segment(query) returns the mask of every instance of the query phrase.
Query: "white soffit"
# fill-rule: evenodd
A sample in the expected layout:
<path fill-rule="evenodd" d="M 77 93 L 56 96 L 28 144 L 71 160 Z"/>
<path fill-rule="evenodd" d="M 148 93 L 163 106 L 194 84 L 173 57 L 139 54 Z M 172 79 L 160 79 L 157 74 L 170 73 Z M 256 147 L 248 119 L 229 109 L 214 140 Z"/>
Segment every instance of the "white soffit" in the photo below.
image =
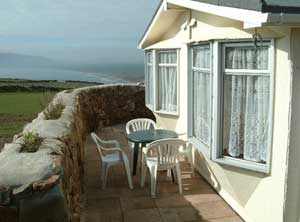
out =
<path fill-rule="evenodd" d="M 197 2 L 189 0 L 164 0 L 159 7 L 139 44 L 138 48 L 145 48 L 145 43 L 149 41 L 151 46 L 151 40 L 155 39 L 155 36 L 158 36 L 162 30 L 158 29 L 158 24 L 160 20 L 165 20 L 166 24 L 172 22 L 166 20 L 174 19 L 176 14 L 179 15 L 184 11 L 177 9 L 173 6 L 179 6 L 183 8 L 191 9 L 217 15 L 220 16 L 225 17 L 244 22 L 245 27 L 256 27 L 261 26 L 261 24 L 267 20 L 268 14 L 255 11 L 240 9 L 233 8 L 229 7 L 218 6 L 205 3 Z M 170 4 L 171 8 L 167 8 Z"/>
<path fill-rule="evenodd" d="M 146 50 L 155 49 L 174 49 L 181 48 L 182 46 L 182 42 L 176 39 L 172 38 L 170 39 L 164 40 L 153 44 L 144 49 Z"/>
<path fill-rule="evenodd" d="M 189 0 L 167 0 L 168 3 L 179 5 L 183 7 L 189 8 L 195 10 L 200 11 L 235 20 L 244 22 L 244 26 L 245 28 L 249 27 L 256 27 L 260 26 L 268 20 L 268 13 L 264 13 L 257 11 L 237 8 L 222 6 L 215 5 Z"/>
<path fill-rule="evenodd" d="M 148 27 L 142 39 L 139 44 L 138 48 L 142 49 L 143 47 L 143 45 L 149 34 L 152 30 L 155 24 L 158 20 L 163 10 L 166 10 L 166 2 L 164 2 L 166 1 L 162 2 L 152 20 L 150 25 Z"/>
<path fill-rule="evenodd" d="M 160 19 L 171 19 L 170 15 L 175 13 L 179 14 L 181 10 L 176 10 L 175 6 L 179 6 L 183 8 L 195 10 L 200 11 L 235 20 L 243 22 L 245 29 L 259 27 L 266 25 L 285 25 L 289 24 L 292 26 L 300 26 L 300 14 L 268 13 L 263 13 L 258 11 L 236 8 L 209 4 L 196 1 L 188 0 L 164 0 L 161 4 L 151 23 L 139 44 L 139 48 L 144 48 L 144 43 L 150 39 L 155 39 L 152 31 L 156 33 L 156 35 L 162 34 L 162 30 L 154 28 Z M 169 4 L 173 4 L 173 9 L 168 8 Z M 171 24 L 171 21 L 168 21 L 169 25 Z M 167 12 L 171 13 L 166 16 Z M 174 19 L 175 17 L 171 17 Z M 162 15 L 165 14 L 165 16 Z"/>
<path fill-rule="evenodd" d="M 177 5 L 199 11 L 205 12 L 211 14 L 228 18 L 235 20 L 244 22 L 244 29 L 251 28 L 260 27 L 266 25 L 284 25 L 289 24 L 293 26 L 299 26 L 300 22 L 300 14 L 276 13 L 265 13 L 258 11 L 244 9 L 231 7 L 221 6 L 189 0 L 164 0 L 168 3 Z"/>
<path fill-rule="evenodd" d="M 163 35 L 167 27 L 171 27 L 176 18 L 186 11 L 187 10 L 181 9 L 171 9 L 171 10 L 167 8 L 167 2 L 163 1 L 160 6 L 152 20 L 139 44 L 138 48 L 142 49 L 152 44 L 158 38 L 162 35 Z"/>

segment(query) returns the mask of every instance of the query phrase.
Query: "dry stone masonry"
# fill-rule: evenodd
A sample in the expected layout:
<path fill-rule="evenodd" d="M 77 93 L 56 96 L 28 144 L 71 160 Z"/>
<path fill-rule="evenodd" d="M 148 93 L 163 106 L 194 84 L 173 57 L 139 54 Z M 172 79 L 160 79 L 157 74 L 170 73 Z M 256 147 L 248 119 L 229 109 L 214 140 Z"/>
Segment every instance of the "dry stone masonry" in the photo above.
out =
<path fill-rule="evenodd" d="M 52 103 L 59 101 L 64 104 L 65 108 L 60 118 L 56 120 L 46 120 L 43 113 L 39 114 L 37 118 L 25 126 L 22 134 L 16 135 L 12 143 L 5 145 L 0 155 L 0 222 L 26 221 L 35 222 L 69 221 L 80 222 L 80 212 L 81 196 L 83 192 L 84 156 L 84 147 L 87 135 L 96 128 L 122 123 L 134 118 L 143 117 L 154 118 L 152 113 L 144 106 L 144 87 L 137 85 L 105 85 L 64 91 L 57 94 Z M 23 136 L 25 132 L 33 132 L 44 138 L 37 152 L 31 153 L 20 153 Z"/>

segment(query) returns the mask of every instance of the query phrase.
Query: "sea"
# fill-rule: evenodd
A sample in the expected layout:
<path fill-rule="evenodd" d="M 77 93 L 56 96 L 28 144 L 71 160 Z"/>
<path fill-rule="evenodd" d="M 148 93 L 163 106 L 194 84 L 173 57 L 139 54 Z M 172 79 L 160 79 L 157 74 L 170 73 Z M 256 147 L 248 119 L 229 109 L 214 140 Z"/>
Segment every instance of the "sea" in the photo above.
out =
<path fill-rule="evenodd" d="M 21 68 L 0 68 L 0 78 L 26 79 L 35 80 L 50 80 L 67 81 L 65 80 L 81 81 L 96 82 L 105 84 L 126 83 L 131 83 L 142 82 L 144 77 L 143 76 L 143 71 L 133 72 L 129 70 L 124 70 L 121 72 L 110 71 L 98 72 L 79 71 L 75 70 L 55 68 L 27 68 L 29 67 Z"/>

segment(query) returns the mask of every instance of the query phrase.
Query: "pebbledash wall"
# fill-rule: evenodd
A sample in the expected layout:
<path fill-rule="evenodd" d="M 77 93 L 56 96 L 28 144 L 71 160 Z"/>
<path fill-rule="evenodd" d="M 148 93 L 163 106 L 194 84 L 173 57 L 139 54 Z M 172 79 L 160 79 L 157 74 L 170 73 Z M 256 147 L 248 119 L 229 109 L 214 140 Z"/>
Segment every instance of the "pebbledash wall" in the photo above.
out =
<path fill-rule="evenodd" d="M 289 220 L 299 209 L 299 186 L 287 186 L 287 176 L 291 185 L 297 180 L 299 185 L 299 163 L 298 156 L 299 150 L 296 145 L 299 141 L 299 129 L 297 113 L 299 106 L 296 99 L 291 100 L 292 96 L 292 79 L 294 74 L 293 95 L 297 99 L 298 86 L 299 64 L 298 60 L 299 48 L 295 42 L 300 42 L 299 29 L 278 26 L 257 28 L 257 32 L 261 34 L 263 38 L 274 38 L 275 43 L 274 106 L 273 132 L 271 170 L 270 174 L 257 173 L 239 168 L 219 164 L 205 157 L 200 152 L 196 152 L 196 167 L 201 174 L 238 213 L 248 222 L 263 222 L 267 221 L 278 222 L 286 222 L 299 221 L 294 218 Z M 189 72 L 188 68 L 189 60 L 188 51 L 190 42 L 207 41 L 214 39 L 229 40 L 252 39 L 255 29 L 243 29 L 243 23 L 222 17 L 193 10 L 189 11 L 169 10 L 163 13 L 162 18 L 154 28 L 156 32 L 151 32 L 149 39 L 144 43 L 143 48 L 148 49 L 179 49 L 180 64 L 178 74 L 179 116 L 164 115 L 155 113 L 158 126 L 175 130 L 179 132 L 187 132 L 187 97 L 188 76 Z M 183 25 L 191 19 L 195 19 L 198 23 L 195 27 L 183 29 Z M 293 116 L 292 128 L 290 128 L 291 112 Z M 294 47 L 291 47 L 291 39 L 293 39 Z M 287 163 L 293 163 L 289 168 Z M 290 54 L 294 54 L 293 61 Z"/>
<path fill-rule="evenodd" d="M 61 117 L 57 120 L 45 120 L 43 112 L 39 114 L 37 118 L 25 126 L 23 133 L 27 131 L 32 131 L 37 133 L 45 139 L 38 151 L 35 153 L 20 153 L 22 138 L 22 134 L 15 136 L 13 143 L 6 144 L 0 155 L 0 187 L 10 187 L 13 191 L 17 201 L 16 205 L 20 208 L 18 212 L 13 208 L 0 206 L 0 221 L 33 221 L 65 221 L 80 222 L 80 212 L 81 194 L 83 193 L 84 155 L 84 148 L 86 139 L 89 133 L 100 127 L 116 124 L 123 123 L 133 118 L 142 117 L 154 118 L 152 112 L 147 109 L 144 104 L 144 86 L 134 85 L 104 85 L 84 88 L 58 93 L 52 102 L 60 102 L 66 105 Z"/>

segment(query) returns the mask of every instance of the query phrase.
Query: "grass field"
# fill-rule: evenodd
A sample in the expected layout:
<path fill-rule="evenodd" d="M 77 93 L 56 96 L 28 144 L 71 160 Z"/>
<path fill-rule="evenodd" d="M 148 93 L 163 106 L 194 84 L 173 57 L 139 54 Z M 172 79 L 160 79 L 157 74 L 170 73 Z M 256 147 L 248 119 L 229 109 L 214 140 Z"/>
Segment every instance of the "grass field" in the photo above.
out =
<path fill-rule="evenodd" d="M 29 122 L 36 117 L 39 112 L 43 110 L 42 104 L 46 97 L 49 97 L 49 93 L 45 94 L 46 93 L 25 93 L 0 93 L 0 146 L 2 147 L 5 142 L 10 142 L 13 136 L 13 135 L 17 134 L 21 132 L 25 124 Z M 51 94 L 54 95 L 54 93 Z"/>
<path fill-rule="evenodd" d="M 101 84 L 99 83 L 93 83 L 74 81 L 63 82 L 55 81 L 38 81 L 18 80 L 10 80 L 0 79 L 0 87 L 5 86 L 17 86 L 30 87 L 34 86 L 47 87 L 53 87 L 63 89 L 70 89 L 82 87 L 86 86 L 90 86 L 98 84 Z"/>
<path fill-rule="evenodd" d="M 58 91 L 65 89 L 70 89 L 94 85 L 101 84 L 99 83 L 94 83 L 74 81 L 61 82 L 53 81 L 34 81 L 26 80 L 4 79 L 0 79 L 0 87 L 7 87 L 11 86 L 15 87 L 16 92 L 0 92 L 0 151 L 4 143 L 11 142 L 14 135 L 21 132 L 25 124 L 29 122 L 37 116 L 37 114 L 43 110 L 45 105 L 51 96 L 55 95 L 56 92 L 46 92 L 50 87 L 54 88 Z M 39 87 L 40 92 L 31 92 L 31 87 Z M 25 91 L 20 92 L 20 87 L 24 87 L 28 88 L 29 92 Z"/>
<path fill-rule="evenodd" d="M 51 80 L 45 80 L 35 81 L 31 80 L 11 79 L 6 79 L 0 78 L 0 93 L 13 92 L 35 92 L 58 91 L 83 87 L 87 86 L 100 85 L 103 83 L 90 82 L 76 81 L 67 81 L 63 82 Z"/>

